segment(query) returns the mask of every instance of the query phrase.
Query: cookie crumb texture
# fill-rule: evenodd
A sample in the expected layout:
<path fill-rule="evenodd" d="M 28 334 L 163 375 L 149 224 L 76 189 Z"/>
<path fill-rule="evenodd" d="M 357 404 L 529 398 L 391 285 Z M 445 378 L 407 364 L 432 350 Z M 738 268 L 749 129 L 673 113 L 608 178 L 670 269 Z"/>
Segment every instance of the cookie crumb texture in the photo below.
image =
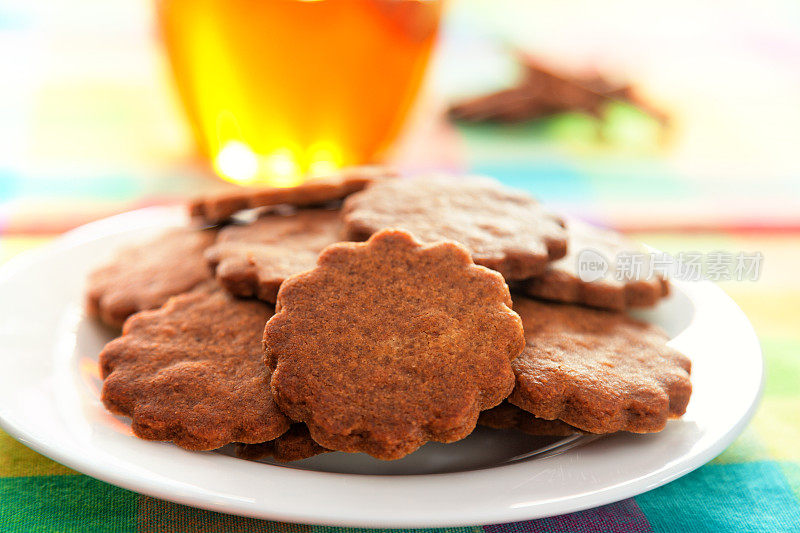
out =
<path fill-rule="evenodd" d="M 374 233 L 385 228 L 405 229 L 424 243 L 452 240 L 464 245 L 470 252 L 474 262 L 500 272 L 508 280 L 520 280 L 543 274 L 549 262 L 563 257 L 567 252 L 566 234 L 560 219 L 546 212 L 536 200 L 523 192 L 507 188 L 491 178 L 470 176 L 458 177 L 433 175 L 391 180 L 376 183 L 348 198 L 342 208 L 348 239 L 353 240 L 364 240 Z"/>
<path fill-rule="evenodd" d="M 272 441 L 256 444 L 237 444 L 236 449 L 237 457 L 248 460 L 258 460 L 271 457 L 280 462 L 290 462 L 309 458 L 330 451 L 317 444 L 311 437 L 307 427 L 303 424 L 293 424 L 287 432 Z"/>
<path fill-rule="evenodd" d="M 350 452 L 365 452 L 380 459 L 396 459 L 409 454 L 428 441 L 452 442 L 467 436 L 474 428 L 480 411 L 501 403 L 515 385 L 510 362 L 525 346 L 519 317 L 513 312 L 507 286 L 499 274 L 473 264 L 466 249 L 452 242 L 423 246 L 405 231 L 387 230 L 374 235 L 367 243 L 343 243 L 332 245 L 322 252 L 316 269 L 287 279 L 278 294 L 277 313 L 265 327 L 264 342 L 269 366 L 274 369 L 270 387 L 279 406 L 292 420 L 306 422 L 314 440 L 326 448 Z"/>
<path fill-rule="evenodd" d="M 217 242 L 206 251 L 205 258 L 217 279 L 230 293 L 243 297 L 254 297 L 274 303 L 281 283 L 288 277 L 314 268 L 319 253 L 327 246 L 340 240 L 342 229 L 339 211 L 323 209 L 302 209 L 288 214 L 272 213 L 265 214 L 249 225 L 231 225 L 220 230 Z"/>
<path fill-rule="evenodd" d="M 669 339 L 661 328 L 632 319 L 623 313 L 591 309 L 573 305 L 539 302 L 515 295 L 514 308 L 522 318 L 528 345 L 513 363 L 518 384 L 508 401 L 538 417 L 550 420 L 559 419 L 568 424 L 590 433 L 609 433 L 617 431 L 644 433 L 660 431 L 664 428 L 668 419 L 684 415 L 692 390 L 690 379 L 691 362 L 687 357 L 666 344 Z"/>
<path fill-rule="evenodd" d="M 204 250 L 214 242 L 216 235 L 215 230 L 203 230 L 189 227 L 174 229 L 146 242 L 121 249 L 112 261 L 92 272 L 87 281 L 86 309 L 88 315 L 96 317 L 109 326 L 120 328 L 129 316 L 139 311 L 158 308 L 171 297 L 188 291 L 211 277 L 203 259 Z"/>
<path fill-rule="evenodd" d="M 626 255 L 644 254 L 648 249 L 616 232 L 594 227 L 578 221 L 570 221 L 567 229 L 569 253 L 563 258 L 550 264 L 544 274 L 518 283 L 514 288 L 530 296 L 541 299 L 570 303 L 578 303 L 593 307 L 623 311 L 635 307 L 652 307 L 669 294 L 669 281 L 655 272 L 646 272 L 647 268 L 643 268 L 641 273 L 629 272 L 618 278 L 618 259 Z M 589 259 L 604 261 L 606 265 L 605 273 L 590 282 L 581 279 L 579 267 L 583 254 Z"/>
<path fill-rule="evenodd" d="M 211 224 L 217 224 L 226 221 L 238 212 L 244 210 L 285 204 L 300 207 L 319 205 L 344 198 L 374 182 L 396 176 L 395 170 L 377 166 L 364 166 L 341 169 L 334 175 L 310 179 L 295 187 L 274 187 L 252 188 L 232 187 L 232 190 L 217 194 L 194 199 L 187 205 L 190 216 Z"/>
<path fill-rule="evenodd" d="M 261 336 L 263 325 L 272 314 L 271 307 L 260 302 L 237 300 L 210 280 L 189 293 L 175 297 L 158 310 L 141 312 L 126 321 L 122 336 L 109 343 L 100 354 L 101 373 L 105 380 L 102 391 L 102 401 L 109 411 L 132 418 L 133 432 L 142 439 L 169 441 L 190 450 L 211 450 L 233 442 L 258 443 L 277 438 L 289 428 L 290 422 L 277 408 L 267 391 L 270 373 L 263 363 Z"/>
<path fill-rule="evenodd" d="M 533 436 L 552 436 L 564 437 L 582 433 L 582 431 L 559 420 L 548 420 L 537 417 L 507 402 L 502 403 L 491 409 L 482 412 L 479 417 L 478 424 L 495 429 L 514 429 Z"/>

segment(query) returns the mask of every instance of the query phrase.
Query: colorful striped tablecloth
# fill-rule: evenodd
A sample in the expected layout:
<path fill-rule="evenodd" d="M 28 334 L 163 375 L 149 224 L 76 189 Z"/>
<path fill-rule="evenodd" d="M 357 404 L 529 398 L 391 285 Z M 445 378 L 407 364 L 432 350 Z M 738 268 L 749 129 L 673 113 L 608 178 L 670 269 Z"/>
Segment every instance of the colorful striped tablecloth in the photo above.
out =
<path fill-rule="evenodd" d="M 575 65 L 598 57 L 613 70 L 624 72 L 679 120 L 669 146 L 645 142 L 641 129 L 630 135 L 623 109 L 599 123 L 585 117 L 566 116 L 529 125 L 450 127 L 441 122 L 421 120 L 395 158 L 405 169 L 434 168 L 483 172 L 532 191 L 553 206 L 581 217 L 618 227 L 667 252 L 761 252 L 764 257 L 759 281 L 728 281 L 721 284 L 750 317 L 761 340 L 767 362 L 766 395 L 752 423 L 731 447 L 710 463 L 676 481 L 632 499 L 580 513 L 521 523 L 456 529 L 493 533 L 547 531 L 800 531 L 800 225 L 798 140 L 800 136 L 800 31 L 800 11 L 793 2 L 727 3 L 723 14 L 714 3 L 686 2 L 656 13 L 637 2 L 623 1 L 612 16 L 595 2 L 534 3 L 454 1 L 431 85 L 440 98 L 470 86 L 474 92 L 508 81 L 514 70 L 498 58 L 497 40 L 521 43 L 549 59 Z M 172 203 L 218 184 L 191 160 L 188 138 L 172 102 L 149 26 L 146 2 L 85 0 L 28 2 L 11 0 L 0 5 L 0 213 L 0 262 L 43 244 L 72 227 L 114 213 L 146 205 Z M 330 528 L 252 520 L 199 510 L 140 495 L 84 476 L 40 456 L 0 431 L 0 531 L 336 531 Z M 436 103 L 423 106 L 419 116 L 432 116 Z"/>

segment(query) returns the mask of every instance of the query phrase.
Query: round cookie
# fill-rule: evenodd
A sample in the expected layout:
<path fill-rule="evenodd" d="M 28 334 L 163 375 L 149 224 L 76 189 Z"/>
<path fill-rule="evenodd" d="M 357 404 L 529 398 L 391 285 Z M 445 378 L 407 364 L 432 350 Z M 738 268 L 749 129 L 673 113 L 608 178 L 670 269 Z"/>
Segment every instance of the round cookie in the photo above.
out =
<path fill-rule="evenodd" d="M 647 307 L 655 305 L 661 298 L 669 294 L 668 280 L 654 272 L 648 272 L 647 265 L 642 265 L 642 272 L 637 276 L 633 269 L 617 273 L 617 260 L 627 254 L 645 254 L 643 258 L 649 260 L 643 247 L 618 233 L 594 227 L 578 221 L 570 221 L 567 228 L 569 248 L 568 254 L 563 258 L 551 263 L 542 275 L 516 284 L 513 288 L 534 297 L 555 301 L 581 304 L 620 311 L 633 307 Z M 607 265 L 607 270 L 595 279 L 582 280 L 579 271 L 579 262 L 583 257 L 587 260 L 602 261 Z"/>
<path fill-rule="evenodd" d="M 172 298 L 160 309 L 138 313 L 125 323 L 122 336 L 110 342 L 100 354 L 101 375 L 105 378 L 101 399 L 109 411 L 132 418 L 133 432 L 142 439 L 171 441 L 184 448 L 195 450 L 211 450 L 233 442 L 259 443 L 276 438 L 289 428 L 290 422 L 278 409 L 268 392 L 270 372 L 263 364 L 261 340 L 264 324 L 272 314 L 272 307 L 260 302 L 238 300 L 211 280 L 188 293 Z"/>
<path fill-rule="evenodd" d="M 158 308 L 172 296 L 186 292 L 211 277 L 203 257 L 204 250 L 213 243 L 216 236 L 215 229 L 176 228 L 146 242 L 124 248 L 107 264 L 93 271 L 88 277 L 86 293 L 86 310 L 88 315 L 96 317 L 109 326 L 120 328 L 127 317 L 139 311 Z"/>
<path fill-rule="evenodd" d="M 393 170 L 382 167 L 363 166 L 343 169 L 330 176 L 313 178 L 295 187 L 234 188 L 234 190 L 198 198 L 189 203 L 188 209 L 191 217 L 196 217 L 209 224 L 217 224 L 227 220 L 239 211 L 256 208 L 284 204 L 300 207 L 323 204 L 343 198 L 357 191 L 376 181 L 396 176 Z"/>
<path fill-rule="evenodd" d="M 520 356 L 512 362 L 516 378 L 516 386 L 508 401 L 539 418 L 562 421 L 590 433 L 609 433 L 617 431 L 643 433 L 661 431 L 669 418 L 680 416 L 685 412 L 692 390 L 689 376 L 691 364 L 687 357 L 667 345 L 668 337 L 660 328 L 633 319 L 622 313 L 593 309 L 575 305 L 541 302 L 514 296 L 514 308 L 522 319 L 526 333 L 527 345 Z"/>
<path fill-rule="evenodd" d="M 427 441 L 451 442 L 467 436 L 475 427 L 479 412 L 501 403 L 515 384 L 510 362 L 525 345 L 519 318 L 510 308 L 510 295 L 501 275 L 473 264 L 467 251 L 456 243 L 440 243 L 424 246 L 404 231 L 386 230 L 376 234 L 366 243 L 338 243 L 323 250 L 316 269 L 286 279 L 279 292 L 276 315 L 267 323 L 264 334 L 267 364 L 273 369 L 271 389 L 278 406 L 293 420 L 306 422 L 313 439 L 325 448 L 350 452 L 365 452 L 380 459 L 396 459 L 412 452 Z"/>
<path fill-rule="evenodd" d="M 341 240 L 342 226 L 339 211 L 324 209 L 302 209 L 288 214 L 272 213 L 264 214 L 249 225 L 231 225 L 220 230 L 217 242 L 205 252 L 205 257 L 219 282 L 231 293 L 243 297 L 256 297 L 274 304 L 280 284 L 290 276 L 313 268 L 322 249 L 331 244 Z"/>
<path fill-rule="evenodd" d="M 542 274 L 549 262 L 563 257 L 567 250 L 566 235 L 561 221 L 545 211 L 536 200 L 522 192 L 509 189 L 488 178 L 470 176 L 458 177 L 433 175 L 378 182 L 347 199 L 343 207 L 343 213 L 347 235 L 351 240 L 363 240 L 382 228 L 397 228 L 407 230 L 423 242 L 453 240 L 463 245 L 471 252 L 474 262 L 498 271 L 508 280 L 520 280 Z"/>

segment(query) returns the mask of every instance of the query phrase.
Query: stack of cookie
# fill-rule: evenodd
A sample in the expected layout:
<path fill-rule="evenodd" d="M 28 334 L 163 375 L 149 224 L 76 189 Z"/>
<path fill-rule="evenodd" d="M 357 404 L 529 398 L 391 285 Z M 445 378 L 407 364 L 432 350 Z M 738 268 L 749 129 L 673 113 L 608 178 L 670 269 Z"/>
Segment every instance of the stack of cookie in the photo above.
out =
<path fill-rule="evenodd" d="M 689 359 L 668 346 L 664 331 L 629 317 L 626 308 L 653 305 L 669 291 L 667 281 L 653 274 L 644 279 L 614 279 L 612 267 L 605 276 L 584 282 L 576 272 L 576 254 L 590 248 L 610 258 L 640 248 L 620 235 L 554 217 L 532 198 L 487 178 L 428 176 L 400 178 L 381 168 L 356 168 L 293 188 L 243 191 L 191 203 L 194 226 L 170 231 L 152 241 L 121 251 L 113 261 L 89 275 L 86 311 L 112 327 L 123 325 L 122 334 L 100 353 L 104 405 L 113 413 L 130 417 L 134 434 L 145 439 L 170 441 L 189 450 L 211 450 L 236 442 L 242 458 L 271 456 L 285 462 L 329 451 L 364 452 L 381 459 L 399 459 L 429 441 L 452 442 L 468 436 L 478 424 L 542 435 L 661 431 L 669 419 L 683 415 L 691 393 Z"/>

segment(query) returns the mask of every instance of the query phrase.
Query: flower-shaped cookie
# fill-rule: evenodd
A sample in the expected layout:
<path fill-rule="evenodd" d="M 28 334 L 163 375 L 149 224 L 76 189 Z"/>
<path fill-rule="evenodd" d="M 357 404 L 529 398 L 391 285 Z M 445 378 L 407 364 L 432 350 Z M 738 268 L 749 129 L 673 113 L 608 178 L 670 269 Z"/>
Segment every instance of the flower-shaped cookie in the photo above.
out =
<path fill-rule="evenodd" d="M 554 301 L 582 304 L 600 308 L 623 310 L 630 307 L 645 307 L 652 306 L 669 293 L 669 284 L 666 278 L 652 269 L 652 259 L 642 246 L 618 233 L 594 227 L 578 221 L 570 221 L 567 229 L 569 250 L 567 256 L 550 264 L 542 275 L 520 282 L 515 288 L 531 296 Z M 623 264 L 631 266 L 623 269 Z"/>
<path fill-rule="evenodd" d="M 109 326 L 120 328 L 127 317 L 139 311 L 158 308 L 170 297 L 186 292 L 211 277 L 203 258 L 204 250 L 213 243 L 216 236 L 215 230 L 204 230 L 189 227 L 170 230 L 152 240 L 125 248 L 119 251 L 112 261 L 92 272 L 87 281 L 86 309 L 88 314 L 99 318 Z"/>
<path fill-rule="evenodd" d="M 273 440 L 257 444 L 236 444 L 236 456 L 248 460 L 257 460 L 270 457 L 280 462 L 290 462 L 309 458 L 330 451 L 317 444 L 311 437 L 307 427 L 301 423 L 292 425 L 287 432 Z"/>
<path fill-rule="evenodd" d="M 643 433 L 661 431 L 669 418 L 680 416 L 685 412 L 692 390 L 689 376 L 691 364 L 687 357 L 667 345 L 668 337 L 659 327 L 632 319 L 623 313 L 592 309 L 574 305 L 539 302 L 515 295 L 514 308 L 522 318 L 528 345 L 513 363 L 517 384 L 508 401 L 540 418 L 562 421 L 590 433 L 609 433 L 617 431 Z"/>
<path fill-rule="evenodd" d="M 289 214 L 271 213 L 265 214 L 249 225 L 231 225 L 221 229 L 216 243 L 207 250 L 205 256 L 217 279 L 230 292 L 238 296 L 259 298 L 274 304 L 280 284 L 288 277 L 313 268 L 322 249 L 331 244 L 341 240 L 342 225 L 339 211 L 324 209 L 303 209 Z"/>
<path fill-rule="evenodd" d="M 347 235 L 352 240 L 363 240 L 383 228 L 397 228 L 406 230 L 423 242 L 453 240 L 465 246 L 470 252 L 475 263 L 486 266 L 499 272 L 508 280 L 519 280 L 542 274 L 549 262 L 563 257 L 567 252 L 566 234 L 559 219 L 545 211 L 537 201 L 525 193 L 507 188 L 492 179 L 472 176 L 456 177 L 434 175 L 392 180 L 375 183 L 344 201 L 343 212 Z"/>
<path fill-rule="evenodd" d="M 376 181 L 393 177 L 397 174 L 389 168 L 364 166 L 343 169 L 332 175 L 314 178 L 294 187 L 234 188 L 230 191 L 198 198 L 189 203 L 188 208 L 190 215 L 211 224 L 216 224 L 225 221 L 238 212 L 243 210 L 284 204 L 300 207 L 320 205 L 343 198 L 357 191 Z"/>
<path fill-rule="evenodd" d="M 271 389 L 277 404 L 293 420 L 306 422 L 314 440 L 328 449 L 352 452 L 361 451 L 382 459 L 395 459 L 412 452 L 427 441 L 453 442 L 473 431 L 480 411 L 498 405 L 514 387 L 511 361 L 525 345 L 519 318 L 511 309 L 507 286 L 499 274 L 473 264 L 466 249 L 455 243 L 421 244 L 406 232 L 388 229 L 375 235 L 366 243 L 338 243 L 323 250 L 316 269 L 287 279 L 279 291 L 276 315 L 266 324 L 264 339 L 268 365 L 273 369 Z"/>
<path fill-rule="evenodd" d="M 491 409 L 482 412 L 479 417 L 478 424 L 484 426 L 496 429 L 514 429 L 535 436 L 568 436 L 582 432 L 580 430 L 559 420 L 548 420 L 537 417 L 507 402 L 502 403 Z"/>
<path fill-rule="evenodd" d="M 159 310 L 141 312 L 126 322 L 122 336 L 110 342 L 100 354 L 101 375 L 105 378 L 101 398 L 108 410 L 131 418 L 133 432 L 143 439 L 171 441 L 182 447 L 195 450 L 209 450 L 234 442 L 259 443 L 276 438 L 289 428 L 290 422 L 277 408 L 268 392 L 270 373 L 264 365 L 261 338 L 264 324 L 272 314 L 272 307 L 260 302 L 238 300 L 210 280 L 191 292 L 173 298 Z"/>

